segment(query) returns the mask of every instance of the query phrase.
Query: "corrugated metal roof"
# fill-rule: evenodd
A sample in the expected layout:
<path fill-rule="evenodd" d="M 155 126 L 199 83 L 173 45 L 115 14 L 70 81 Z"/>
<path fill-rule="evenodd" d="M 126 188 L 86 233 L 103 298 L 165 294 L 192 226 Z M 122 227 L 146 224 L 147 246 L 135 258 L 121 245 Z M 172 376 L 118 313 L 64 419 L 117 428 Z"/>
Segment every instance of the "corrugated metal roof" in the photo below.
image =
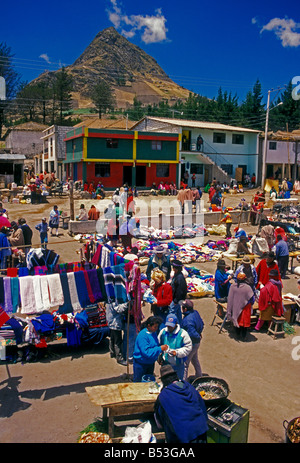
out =
<path fill-rule="evenodd" d="M 4 161 L 21 160 L 25 160 L 26 158 L 26 156 L 21 154 L 8 154 L 2 153 L 4 154 L 0 154 L 0 161 L 6 160 Z"/>
<path fill-rule="evenodd" d="M 134 121 L 126 121 L 126 119 L 99 119 L 99 117 L 92 118 L 88 117 L 90 118 L 86 118 L 79 123 L 73 126 L 76 128 L 77 127 L 83 127 L 99 129 L 123 129 L 123 130 L 127 128 L 130 130 L 132 126 L 137 123 Z"/>
<path fill-rule="evenodd" d="M 165 118 L 159 117 L 147 116 L 147 119 L 168 124 L 182 127 L 186 127 L 203 129 L 220 130 L 224 130 L 238 132 L 260 133 L 260 131 L 241 127 L 232 126 L 214 122 L 198 121 L 187 120 L 181 119 Z M 141 119 L 145 120 L 146 118 Z"/>

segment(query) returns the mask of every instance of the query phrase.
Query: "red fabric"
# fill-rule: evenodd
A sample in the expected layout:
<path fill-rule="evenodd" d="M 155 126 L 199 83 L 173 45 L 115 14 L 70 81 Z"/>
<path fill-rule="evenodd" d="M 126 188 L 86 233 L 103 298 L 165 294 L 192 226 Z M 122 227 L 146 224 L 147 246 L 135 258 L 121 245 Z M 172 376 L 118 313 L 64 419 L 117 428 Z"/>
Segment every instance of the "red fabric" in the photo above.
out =
<path fill-rule="evenodd" d="M 92 304 L 93 303 L 95 302 L 95 299 L 92 290 L 91 285 L 89 280 L 88 275 L 86 270 L 83 270 L 84 275 L 87 288 L 89 298 Z"/>
<path fill-rule="evenodd" d="M 237 321 L 238 321 L 239 326 L 248 327 L 250 327 L 251 323 L 251 315 L 252 307 L 251 303 L 248 303 L 243 309 Z"/>
<path fill-rule="evenodd" d="M 6 227 L 10 228 L 11 227 L 11 223 L 10 222 L 6 217 L 2 216 L 0 216 L 0 230 L 2 227 Z"/>
<path fill-rule="evenodd" d="M 18 275 L 18 268 L 7 268 L 7 277 L 17 277 Z"/>
<path fill-rule="evenodd" d="M 268 266 L 265 259 L 261 260 L 256 268 L 257 273 L 258 277 L 258 283 L 262 283 L 264 286 L 269 280 L 269 274 L 270 270 L 275 269 L 277 270 L 279 275 L 280 275 L 278 266 L 275 262 L 270 266 Z M 280 276 L 279 277 L 280 281 L 281 280 Z M 257 285 L 258 289 L 259 285 Z"/>
<path fill-rule="evenodd" d="M 6 312 L 1 308 L 3 307 L 0 307 L 0 327 L 4 325 L 10 318 Z"/>
<path fill-rule="evenodd" d="M 157 301 L 157 306 L 160 307 L 167 306 L 171 304 L 173 298 L 172 289 L 171 285 L 167 283 L 163 283 L 163 284 L 159 286 L 154 288 L 153 295 L 156 297 Z"/>
<path fill-rule="evenodd" d="M 276 243 L 278 242 L 277 237 L 279 235 L 281 235 L 283 240 L 286 241 L 287 241 L 287 238 L 286 233 L 283 228 L 279 227 L 276 227 L 274 231 L 274 234 Z"/>
<path fill-rule="evenodd" d="M 268 306 L 272 306 L 274 310 L 276 316 L 282 316 L 283 312 L 282 299 L 279 292 L 278 287 L 273 284 L 270 281 L 266 283 L 266 285 L 261 289 L 260 293 L 258 305 L 259 305 L 259 310 L 262 311 L 266 310 Z"/>

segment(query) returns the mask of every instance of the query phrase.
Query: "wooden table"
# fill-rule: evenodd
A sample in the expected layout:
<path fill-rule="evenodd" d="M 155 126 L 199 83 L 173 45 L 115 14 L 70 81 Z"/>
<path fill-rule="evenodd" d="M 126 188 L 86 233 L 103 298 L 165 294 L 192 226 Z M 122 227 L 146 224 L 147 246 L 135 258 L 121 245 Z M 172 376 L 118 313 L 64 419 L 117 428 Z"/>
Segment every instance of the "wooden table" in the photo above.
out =
<path fill-rule="evenodd" d="M 238 263 L 242 262 L 242 261 L 245 257 L 249 257 L 250 261 L 252 259 L 259 258 L 260 256 L 253 254 L 248 254 L 241 257 L 237 257 L 236 255 L 229 256 L 227 255 L 223 257 L 225 257 L 232 261 L 232 270 L 236 271 Z"/>
<path fill-rule="evenodd" d="M 92 403 L 98 406 L 101 406 L 103 410 L 103 417 L 105 420 L 108 416 L 108 434 L 112 439 L 114 436 L 114 429 L 115 419 L 126 416 L 126 421 L 133 419 L 133 415 L 144 413 L 154 413 L 154 405 L 159 393 L 149 393 L 149 387 L 150 383 L 144 382 L 139 382 L 137 383 L 126 383 L 112 384 L 90 387 L 86 387 L 86 391 Z"/>

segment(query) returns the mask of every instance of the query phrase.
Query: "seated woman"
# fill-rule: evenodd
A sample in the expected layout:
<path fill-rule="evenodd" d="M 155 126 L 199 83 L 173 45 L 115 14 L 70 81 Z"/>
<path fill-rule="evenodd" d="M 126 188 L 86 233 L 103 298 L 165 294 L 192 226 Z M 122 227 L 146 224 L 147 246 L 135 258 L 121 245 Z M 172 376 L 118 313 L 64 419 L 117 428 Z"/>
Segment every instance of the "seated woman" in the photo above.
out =
<path fill-rule="evenodd" d="M 226 271 L 226 265 L 224 260 L 220 258 L 217 264 L 217 269 L 215 273 L 215 296 L 217 301 L 222 302 L 226 302 L 227 300 L 228 295 L 230 287 L 230 280 L 232 279 L 232 275 L 229 275 Z"/>
<path fill-rule="evenodd" d="M 260 312 L 259 319 L 255 327 L 255 330 L 258 331 L 261 329 L 265 321 L 271 322 L 273 316 L 282 316 L 284 312 L 282 301 L 282 283 L 280 279 L 280 275 L 278 269 L 272 269 L 269 273 L 269 280 L 261 290 L 258 303 Z"/>

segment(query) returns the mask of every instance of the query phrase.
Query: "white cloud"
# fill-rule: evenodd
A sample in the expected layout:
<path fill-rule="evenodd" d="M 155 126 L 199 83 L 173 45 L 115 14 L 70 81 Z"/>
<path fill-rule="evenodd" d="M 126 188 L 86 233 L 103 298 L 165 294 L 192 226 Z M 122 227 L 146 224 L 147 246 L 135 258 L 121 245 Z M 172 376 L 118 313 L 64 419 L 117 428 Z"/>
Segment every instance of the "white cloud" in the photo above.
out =
<path fill-rule="evenodd" d="M 45 54 L 42 54 L 38 57 L 43 59 L 49 64 L 51 64 L 51 62 L 47 54 L 43 53 Z"/>
<path fill-rule="evenodd" d="M 296 23 L 293 19 L 284 18 L 286 19 L 277 18 L 273 18 L 269 23 L 262 27 L 260 32 L 269 31 L 273 31 L 279 40 L 280 39 L 283 47 L 296 47 L 300 46 L 300 23 Z"/>
<path fill-rule="evenodd" d="M 112 7 L 112 11 L 108 9 L 108 15 L 111 22 L 112 22 L 116 29 L 121 29 L 121 32 L 125 37 L 130 38 L 134 37 L 137 31 L 142 31 L 141 39 L 147 44 L 165 41 L 167 37 L 166 19 L 163 15 L 161 9 L 155 10 L 156 15 L 149 16 L 137 15 L 131 15 L 129 16 L 123 13 L 116 0 L 110 0 Z"/>

